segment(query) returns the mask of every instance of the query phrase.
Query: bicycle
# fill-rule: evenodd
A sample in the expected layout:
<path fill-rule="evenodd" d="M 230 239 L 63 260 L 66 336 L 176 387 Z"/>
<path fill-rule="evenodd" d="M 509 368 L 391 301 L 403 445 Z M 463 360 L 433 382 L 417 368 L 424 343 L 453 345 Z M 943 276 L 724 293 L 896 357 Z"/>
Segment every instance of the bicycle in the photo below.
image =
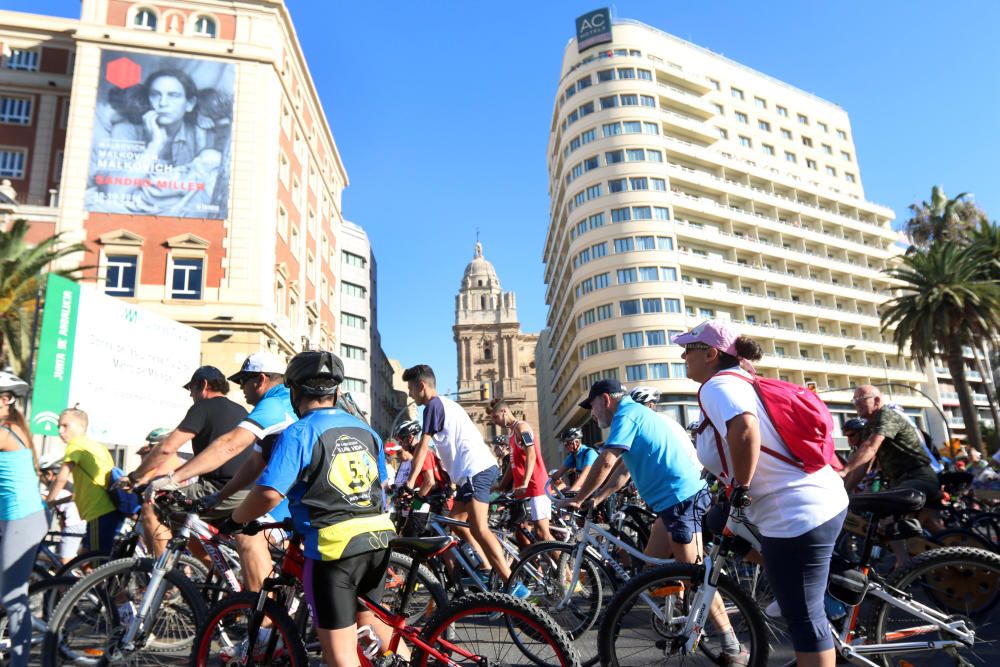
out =
<path fill-rule="evenodd" d="M 29 584 L 28 595 L 29 615 L 32 627 L 31 640 L 31 663 L 41 659 L 37 652 L 40 648 L 46 633 L 49 619 L 59 599 L 70 587 L 76 583 L 76 579 L 71 577 L 48 577 Z M 9 656 L 11 649 L 8 621 L 6 611 L 0 606 L 0 665 L 9 665 Z"/>
<path fill-rule="evenodd" d="M 383 667 L 398 665 L 459 667 L 464 665 L 527 664 L 577 667 L 580 663 L 569 639 L 554 622 L 527 604 L 507 595 L 488 593 L 470 595 L 441 607 L 423 630 L 407 623 L 405 613 L 392 611 L 377 602 L 361 597 L 358 602 L 393 630 L 391 640 L 385 647 L 377 646 L 374 650 L 359 643 L 358 658 L 362 667 Z M 197 667 L 218 664 L 214 661 L 225 656 L 226 648 L 238 640 L 243 648 L 239 665 L 271 664 L 276 660 L 289 667 L 307 664 L 307 651 L 296 621 L 284 610 L 290 603 L 283 593 L 273 599 L 263 590 L 253 601 L 244 594 L 225 601 L 209 613 L 209 622 L 199 631 L 191 663 Z M 418 569 L 430 559 L 440 557 L 458 543 L 451 535 L 425 538 L 393 538 L 388 548 L 409 552 L 417 566 L 409 571 L 401 596 L 402 608 L 406 606 L 416 584 Z M 301 568 L 291 559 L 286 559 L 281 574 L 268 589 L 287 587 L 291 580 L 301 575 Z M 273 629 L 267 633 L 262 651 L 257 649 L 264 618 Z M 403 642 L 413 651 L 409 661 L 399 657 Z M 512 646 L 516 646 L 524 658 L 519 663 L 511 660 Z M 501 640 L 496 630 L 501 627 L 514 641 Z M 503 618 L 503 623 L 495 623 L 492 618 Z"/>

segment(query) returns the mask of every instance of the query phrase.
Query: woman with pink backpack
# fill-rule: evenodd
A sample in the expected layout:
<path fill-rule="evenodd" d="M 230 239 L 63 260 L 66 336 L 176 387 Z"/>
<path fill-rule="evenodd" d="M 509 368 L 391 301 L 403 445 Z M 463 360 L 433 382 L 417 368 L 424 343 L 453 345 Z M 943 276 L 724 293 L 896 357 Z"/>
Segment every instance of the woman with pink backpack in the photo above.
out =
<path fill-rule="evenodd" d="M 799 667 L 831 667 L 836 663 L 832 637 L 824 609 L 824 596 L 834 544 L 846 516 L 848 498 L 841 479 L 834 468 L 832 419 L 821 400 L 808 389 L 756 375 L 750 363 L 764 356 L 755 340 L 739 334 L 727 321 L 709 320 L 692 330 L 674 337 L 673 342 L 684 347 L 687 376 L 701 384 L 698 394 L 702 417 L 696 440 L 697 454 L 704 467 L 730 487 L 730 498 L 734 506 L 747 505 L 746 515 L 760 533 L 765 571 L 790 632 Z"/>

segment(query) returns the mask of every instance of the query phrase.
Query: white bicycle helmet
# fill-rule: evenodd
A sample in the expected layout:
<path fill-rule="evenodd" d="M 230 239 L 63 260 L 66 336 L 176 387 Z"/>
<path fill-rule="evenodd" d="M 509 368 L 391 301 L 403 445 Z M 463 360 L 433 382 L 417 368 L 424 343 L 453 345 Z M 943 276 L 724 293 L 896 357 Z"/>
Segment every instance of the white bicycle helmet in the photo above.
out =
<path fill-rule="evenodd" d="M 7 371 L 0 371 L 0 392 L 8 392 L 13 394 L 18 398 L 23 398 L 27 395 L 29 387 L 27 382 Z"/>
<path fill-rule="evenodd" d="M 654 388 L 646 386 L 639 386 L 632 389 L 629 394 L 633 401 L 641 404 L 645 404 L 658 401 L 659 397 L 659 392 Z"/>

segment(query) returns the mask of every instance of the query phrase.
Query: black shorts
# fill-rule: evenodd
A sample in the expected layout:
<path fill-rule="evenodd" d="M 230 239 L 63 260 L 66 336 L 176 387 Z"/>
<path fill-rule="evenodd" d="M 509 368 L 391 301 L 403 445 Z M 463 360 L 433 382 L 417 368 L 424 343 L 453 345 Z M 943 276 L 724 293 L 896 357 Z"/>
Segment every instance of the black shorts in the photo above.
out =
<path fill-rule="evenodd" d="M 926 498 L 924 507 L 930 509 L 938 509 L 942 507 L 941 483 L 933 469 L 928 466 L 905 472 L 898 480 L 894 480 L 891 485 L 891 490 L 908 489 L 922 491 Z"/>
<path fill-rule="evenodd" d="M 355 624 L 357 611 L 365 609 L 356 600 L 361 595 L 376 602 L 380 601 L 384 588 L 384 576 L 389 562 L 390 550 L 382 549 L 332 561 L 306 560 L 303 582 L 307 602 L 311 607 L 317 627 L 327 630 L 343 629 Z"/>

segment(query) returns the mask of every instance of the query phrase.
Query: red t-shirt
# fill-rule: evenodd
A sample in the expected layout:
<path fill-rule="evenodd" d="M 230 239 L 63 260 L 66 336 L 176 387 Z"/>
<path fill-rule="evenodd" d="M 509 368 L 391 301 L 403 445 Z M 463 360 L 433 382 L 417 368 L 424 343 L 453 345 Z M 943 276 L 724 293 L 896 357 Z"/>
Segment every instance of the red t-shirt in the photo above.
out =
<path fill-rule="evenodd" d="M 511 466 L 515 488 L 523 485 L 526 467 L 526 448 L 517 429 L 519 422 L 514 424 L 508 438 L 511 454 Z M 545 484 L 548 480 L 548 473 L 539 447 L 536 443 L 528 446 L 535 448 L 535 460 L 531 479 L 528 483 L 526 497 L 535 497 L 544 495 Z"/>
<path fill-rule="evenodd" d="M 442 469 L 438 458 L 434 451 L 428 450 L 422 465 L 421 472 L 431 471 L 435 482 L 440 485 L 444 485 L 448 483 L 447 477 Z"/>

